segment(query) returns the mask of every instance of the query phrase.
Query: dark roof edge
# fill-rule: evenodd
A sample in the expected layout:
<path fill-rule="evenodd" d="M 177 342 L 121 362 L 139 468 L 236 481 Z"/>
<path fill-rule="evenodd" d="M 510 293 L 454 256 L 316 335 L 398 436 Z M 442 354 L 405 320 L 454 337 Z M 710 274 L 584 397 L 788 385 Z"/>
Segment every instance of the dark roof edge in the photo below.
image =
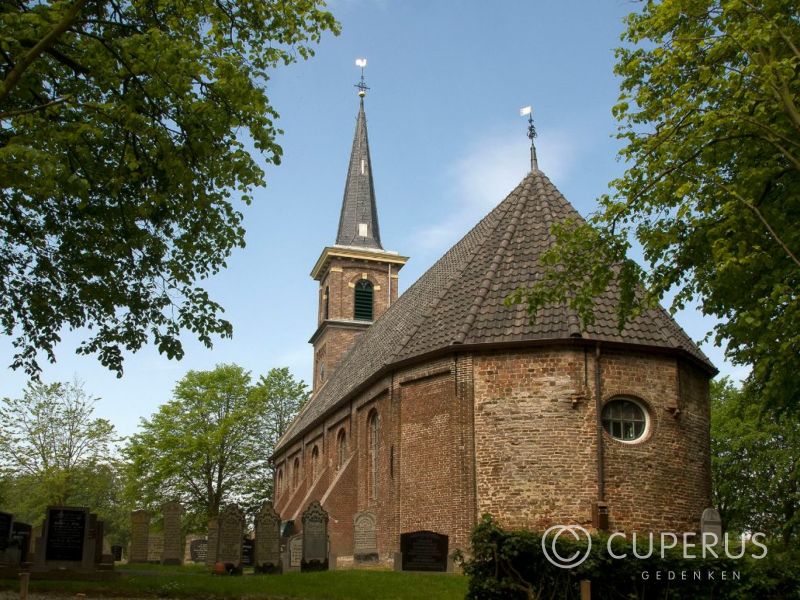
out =
<path fill-rule="evenodd" d="M 286 448 L 303 436 L 305 432 L 317 426 L 331 413 L 371 386 L 379 379 L 397 369 L 442 356 L 462 354 L 469 352 L 521 348 L 533 348 L 549 346 L 592 347 L 599 345 L 603 348 L 634 350 L 660 355 L 672 355 L 685 359 L 707 373 L 711 379 L 718 374 L 720 370 L 705 362 L 683 348 L 673 348 L 623 342 L 606 341 L 599 339 L 574 337 L 576 338 L 560 338 L 467 344 L 455 344 L 438 348 L 434 350 L 387 364 L 373 374 L 332 405 L 324 414 L 314 419 L 303 429 L 280 445 L 280 449 Z M 268 459 L 272 461 L 278 453 L 277 448 Z"/>

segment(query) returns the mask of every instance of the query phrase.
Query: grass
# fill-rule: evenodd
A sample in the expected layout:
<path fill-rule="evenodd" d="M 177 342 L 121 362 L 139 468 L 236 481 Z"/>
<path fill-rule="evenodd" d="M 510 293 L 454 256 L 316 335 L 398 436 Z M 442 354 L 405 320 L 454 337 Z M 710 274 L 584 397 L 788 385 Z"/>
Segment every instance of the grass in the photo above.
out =
<path fill-rule="evenodd" d="M 204 567 L 170 567 L 155 565 L 136 565 L 119 569 L 122 575 L 118 580 L 101 582 L 33 580 L 30 584 L 30 592 L 86 593 L 87 598 L 100 596 L 113 597 L 157 597 L 166 598 L 275 600 L 285 598 L 296 598 L 306 600 L 462 600 L 467 591 L 467 578 L 460 575 L 356 570 L 310 573 L 291 573 L 269 576 L 213 576 Z M 0 590 L 18 590 L 18 582 L 13 580 L 0 580 Z"/>

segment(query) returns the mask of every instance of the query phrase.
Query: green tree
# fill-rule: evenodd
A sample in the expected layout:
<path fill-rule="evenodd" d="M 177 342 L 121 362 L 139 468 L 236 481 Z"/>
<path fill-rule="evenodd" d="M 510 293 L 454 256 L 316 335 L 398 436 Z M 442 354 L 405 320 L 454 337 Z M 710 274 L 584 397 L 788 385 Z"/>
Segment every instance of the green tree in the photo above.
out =
<path fill-rule="evenodd" d="M 310 395 L 307 385 L 302 381 L 296 381 L 287 367 L 271 369 L 266 376 L 261 376 L 254 388 L 253 393 L 260 397 L 266 410 L 262 414 L 264 421 L 265 442 L 270 449 L 275 447 L 279 439 L 286 431 Z"/>
<path fill-rule="evenodd" d="M 126 506 L 122 499 L 122 473 L 116 457 L 118 438 L 111 422 L 93 416 L 96 400 L 86 392 L 81 382 L 44 384 L 30 383 L 20 399 L 3 399 L 0 405 L 0 479 L 3 483 L 3 494 L 0 504 L 19 519 L 34 523 L 42 522 L 47 505 L 70 505 L 87 506 L 107 523 L 107 532 L 116 540 L 126 540 L 128 526 Z"/>
<path fill-rule="evenodd" d="M 752 365 L 752 384 L 758 398 L 771 406 L 798 406 L 798 391 L 794 375 L 800 371 L 800 259 L 800 118 L 800 5 L 790 0 L 668 0 L 644 2 L 640 11 L 629 15 L 615 71 L 622 78 L 620 103 L 612 111 L 621 122 L 619 136 L 625 144 L 619 155 L 628 167 L 623 176 L 612 183 L 612 194 L 601 198 L 599 211 L 586 222 L 567 222 L 555 228 L 557 244 L 545 257 L 546 272 L 527 289 L 519 289 L 508 302 L 527 302 L 532 314 L 548 303 L 566 301 L 578 311 L 584 323 L 592 323 L 595 298 L 607 292 L 619 293 L 618 315 L 621 326 L 634 313 L 674 292 L 673 310 L 697 300 L 703 313 L 719 318 L 714 335 L 734 363 Z M 642 249 L 647 270 L 626 256 L 634 239 Z"/>
<path fill-rule="evenodd" d="M 90 329 L 77 351 L 97 355 L 102 364 L 122 375 L 122 350 L 134 351 L 152 340 L 170 358 L 182 357 L 181 331 L 190 331 L 209 347 L 213 335 L 230 336 L 232 327 L 198 282 L 222 269 L 233 248 L 244 246 L 242 219 L 231 198 L 238 193 L 247 204 L 251 188 L 264 184 L 264 174 L 246 148 L 248 137 L 267 163 L 279 164 L 277 114 L 267 95 L 266 83 L 274 68 L 313 56 L 313 47 L 327 30 L 338 34 L 338 25 L 320 0 L 234 0 L 167 2 L 148 0 L 24 0 L 0 3 L 0 247 L 0 330 L 13 337 L 16 351 L 12 366 L 37 375 L 39 352 L 52 361 L 62 327 Z"/>
<path fill-rule="evenodd" d="M 291 418 L 299 407 L 299 400 L 306 397 L 305 384 L 296 383 L 286 369 L 274 369 L 254 387 L 251 383 L 251 374 L 237 365 L 218 365 L 213 371 L 190 371 L 177 383 L 171 400 L 161 406 L 155 414 L 141 422 L 141 431 L 130 438 L 124 451 L 128 461 L 130 494 L 140 505 L 154 507 L 169 499 L 178 499 L 185 505 L 193 527 L 201 527 L 209 517 L 217 515 L 221 506 L 228 502 L 236 501 L 246 510 L 253 510 L 272 496 L 272 476 L 269 461 L 274 437 L 273 414 Z"/>
<path fill-rule="evenodd" d="M 727 378 L 711 383 L 712 411 L 712 466 L 714 503 L 719 509 L 727 527 L 739 531 L 759 531 L 782 540 L 787 546 L 800 539 L 800 423 L 795 415 L 789 413 L 777 414 L 773 411 L 761 411 L 757 402 L 750 398 L 751 390 L 736 388 Z"/>

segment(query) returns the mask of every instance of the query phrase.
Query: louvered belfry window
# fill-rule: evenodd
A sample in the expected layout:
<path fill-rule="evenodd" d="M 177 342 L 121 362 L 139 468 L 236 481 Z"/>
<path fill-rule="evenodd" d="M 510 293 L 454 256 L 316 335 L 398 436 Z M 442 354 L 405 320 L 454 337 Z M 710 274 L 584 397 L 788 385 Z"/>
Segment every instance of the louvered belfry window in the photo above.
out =
<path fill-rule="evenodd" d="M 357 282 L 355 286 L 354 299 L 354 318 L 357 320 L 365 320 L 369 321 L 373 320 L 373 286 L 370 281 L 363 279 Z"/>

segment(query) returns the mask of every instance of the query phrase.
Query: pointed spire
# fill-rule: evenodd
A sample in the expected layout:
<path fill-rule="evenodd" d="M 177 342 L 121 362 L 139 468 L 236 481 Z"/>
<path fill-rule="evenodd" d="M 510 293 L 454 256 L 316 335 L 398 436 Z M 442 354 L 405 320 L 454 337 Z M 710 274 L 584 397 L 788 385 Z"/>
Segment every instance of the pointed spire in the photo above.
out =
<path fill-rule="evenodd" d="M 534 140 L 538 136 L 533 122 L 532 111 L 532 106 L 527 106 L 520 109 L 520 116 L 528 115 L 528 130 L 527 135 L 531 142 L 530 152 L 531 172 L 535 172 L 539 171 L 538 162 Z"/>
<path fill-rule="evenodd" d="M 362 90 L 359 86 L 360 103 L 343 200 L 336 243 L 340 245 L 379 249 L 383 249 L 381 244 L 367 133 L 367 127 Z"/>

